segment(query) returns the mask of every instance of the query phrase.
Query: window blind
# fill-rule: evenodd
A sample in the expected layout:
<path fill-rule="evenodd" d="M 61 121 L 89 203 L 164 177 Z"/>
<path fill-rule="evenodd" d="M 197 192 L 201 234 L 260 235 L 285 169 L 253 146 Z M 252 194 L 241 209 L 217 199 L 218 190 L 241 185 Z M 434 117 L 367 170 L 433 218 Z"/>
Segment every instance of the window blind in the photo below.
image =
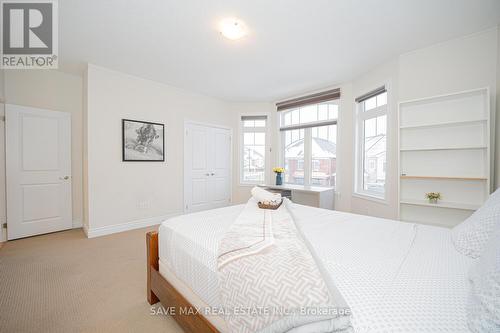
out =
<path fill-rule="evenodd" d="M 387 91 L 385 86 L 381 86 L 383 87 L 380 87 L 367 93 L 356 98 L 355 97 L 355 102 L 360 103 L 370 98 L 385 92 Z"/>
<path fill-rule="evenodd" d="M 324 126 L 332 125 L 336 125 L 338 120 L 334 119 L 336 120 L 328 120 L 318 121 L 307 123 L 295 125 L 280 127 L 279 131 L 287 131 L 291 130 L 308 128 Z"/>
<path fill-rule="evenodd" d="M 263 116 L 259 115 L 260 116 L 241 116 L 241 120 L 243 121 L 248 120 L 267 120 L 267 116 Z"/>
<path fill-rule="evenodd" d="M 281 111 L 285 110 L 304 106 L 314 104 L 320 103 L 333 100 L 340 98 L 340 88 L 330 90 L 300 97 L 276 103 L 277 111 Z"/>

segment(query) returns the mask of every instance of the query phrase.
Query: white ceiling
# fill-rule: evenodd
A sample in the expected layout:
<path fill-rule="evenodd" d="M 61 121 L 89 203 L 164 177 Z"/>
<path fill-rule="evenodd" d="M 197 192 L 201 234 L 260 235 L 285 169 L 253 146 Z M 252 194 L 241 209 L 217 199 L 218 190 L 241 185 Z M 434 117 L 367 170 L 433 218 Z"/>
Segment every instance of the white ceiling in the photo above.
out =
<path fill-rule="evenodd" d="M 377 65 L 402 53 L 438 42 L 489 28 L 500 22 L 500 0 L 232 0 L 127 0 L 59 0 L 60 20 L 60 67 L 64 71 L 80 74 L 87 62 L 161 82 L 188 90 L 232 101 L 272 101 L 350 80 Z M 244 20 L 250 29 L 250 35 L 241 40 L 231 41 L 223 38 L 216 30 L 218 20 L 228 16 L 236 16 Z"/>

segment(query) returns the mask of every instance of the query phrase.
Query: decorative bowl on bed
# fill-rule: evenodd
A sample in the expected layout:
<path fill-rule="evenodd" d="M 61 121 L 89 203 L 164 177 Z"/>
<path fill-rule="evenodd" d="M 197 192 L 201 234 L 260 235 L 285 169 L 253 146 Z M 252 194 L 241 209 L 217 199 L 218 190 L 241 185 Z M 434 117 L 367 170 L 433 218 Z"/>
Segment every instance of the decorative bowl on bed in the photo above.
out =
<path fill-rule="evenodd" d="M 258 207 L 262 209 L 269 209 L 274 210 L 278 209 L 281 205 L 283 201 L 282 199 L 279 201 L 272 201 L 258 202 Z"/>

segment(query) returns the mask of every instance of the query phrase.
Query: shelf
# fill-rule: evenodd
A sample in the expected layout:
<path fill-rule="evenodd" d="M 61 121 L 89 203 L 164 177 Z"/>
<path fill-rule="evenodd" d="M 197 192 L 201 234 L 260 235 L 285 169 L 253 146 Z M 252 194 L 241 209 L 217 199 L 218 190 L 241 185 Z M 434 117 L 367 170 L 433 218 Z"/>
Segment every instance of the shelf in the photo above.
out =
<path fill-rule="evenodd" d="M 467 147 L 439 147 L 419 148 L 401 148 L 400 151 L 427 151 L 446 150 L 470 150 L 483 149 L 487 149 L 487 146 L 469 146 Z"/>
<path fill-rule="evenodd" d="M 400 101 L 400 105 L 404 105 L 419 104 L 431 101 L 435 101 L 444 100 L 452 98 L 456 96 L 461 96 L 480 95 L 488 92 L 488 87 L 483 87 L 461 91 L 443 94 L 414 99 Z"/>
<path fill-rule="evenodd" d="M 400 129 L 424 128 L 428 128 L 446 126 L 452 126 L 466 124 L 478 123 L 482 122 L 486 122 L 487 121 L 486 117 L 481 119 L 470 120 L 452 121 L 448 122 L 432 123 L 423 124 L 415 125 L 410 125 L 400 126 Z"/>
<path fill-rule="evenodd" d="M 412 205 L 423 206 L 439 208 L 457 209 L 464 210 L 476 210 L 481 207 L 479 206 L 481 205 L 475 204 L 461 203 L 441 201 L 435 204 L 429 203 L 428 201 L 424 200 L 403 200 L 400 202 L 401 204 Z"/>
<path fill-rule="evenodd" d="M 491 168 L 490 101 L 488 87 L 471 90 L 399 102 L 399 148 L 398 152 L 399 162 L 399 215 L 402 220 L 414 221 L 451 227 L 464 220 L 480 207 L 487 193 L 489 193 Z M 434 204 L 429 202 L 423 194 L 433 191 L 442 193 L 443 199 Z"/>
<path fill-rule="evenodd" d="M 419 176 L 401 175 L 400 178 L 403 179 L 421 179 L 440 180 L 470 180 L 485 181 L 488 179 L 484 177 L 453 177 L 433 176 Z"/>

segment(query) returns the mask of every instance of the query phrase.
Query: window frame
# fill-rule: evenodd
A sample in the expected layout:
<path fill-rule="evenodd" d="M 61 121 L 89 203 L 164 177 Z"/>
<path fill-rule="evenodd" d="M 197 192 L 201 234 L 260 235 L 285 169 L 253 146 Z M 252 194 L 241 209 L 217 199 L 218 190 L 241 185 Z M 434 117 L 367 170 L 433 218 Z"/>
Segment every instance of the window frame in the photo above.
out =
<path fill-rule="evenodd" d="M 303 184 L 297 184 L 295 185 L 312 186 L 336 189 L 336 186 L 330 186 L 316 185 L 312 184 L 313 179 L 312 178 L 313 169 L 312 162 L 312 129 L 318 127 L 334 125 L 337 126 L 336 135 L 336 145 L 339 137 L 339 122 L 341 110 L 340 109 L 341 105 L 339 97 L 334 99 L 310 104 L 311 105 L 317 105 L 336 102 L 337 108 L 337 117 L 333 119 L 318 120 L 300 124 L 300 111 L 299 114 L 299 123 L 297 124 L 282 126 L 283 121 L 286 113 L 301 108 L 297 107 L 278 111 L 277 122 L 277 127 L 279 142 L 279 160 L 281 165 L 285 166 L 285 149 L 286 141 L 285 136 L 287 131 L 304 129 L 304 163 L 303 174 L 304 172 Z M 286 184 L 295 184 L 286 182 L 284 178 L 283 183 Z M 336 177 L 339 175 L 337 167 Z M 337 157 L 337 166 L 338 164 L 338 155 Z"/>
<path fill-rule="evenodd" d="M 242 113 L 238 115 L 239 127 L 239 140 L 238 144 L 239 158 L 239 186 L 247 186 L 264 185 L 268 182 L 269 176 L 268 170 L 269 168 L 269 153 L 271 141 L 270 138 L 270 115 L 266 113 Z M 262 182 L 254 181 L 248 181 L 244 180 L 244 150 L 245 146 L 244 139 L 244 133 L 265 133 L 264 154 L 264 179 Z M 251 127 L 252 130 L 246 131 L 245 130 L 243 117 L 266 117 L 266 123 L 264 127 Z"/>
<path fill-rule="evenodd" d="M 389 134 L 389 119 L 390 93 L 387 82 L 385 85 L 385 92 L 387 96 L 386 104 L 365 111 L 365 100 L 359 102 L 355 102 L 356 117 L 355 126 L 355 143 L 356 147 L 354 159 L 355 167 L 355 172 L 354 191 L 353 196 L 382 203 L 387 203 L 387 182 L 388 178 L 387 165 Z M 364 144 L 365 138 L 364 134 L 365 130 L 364 125 L 366 120 L 373 119 L 386 115 L 386 144 L 385 151 L 386 157 L 384 165 L 386 166 L 385 171 L 385 175 L 384 190 L 382 195 L 378 192 L 364 189 L 364 166 L 365 162 L 364 149 L 365 149 Z M 375 97 L 383 93 L 375 94 Z"/>

